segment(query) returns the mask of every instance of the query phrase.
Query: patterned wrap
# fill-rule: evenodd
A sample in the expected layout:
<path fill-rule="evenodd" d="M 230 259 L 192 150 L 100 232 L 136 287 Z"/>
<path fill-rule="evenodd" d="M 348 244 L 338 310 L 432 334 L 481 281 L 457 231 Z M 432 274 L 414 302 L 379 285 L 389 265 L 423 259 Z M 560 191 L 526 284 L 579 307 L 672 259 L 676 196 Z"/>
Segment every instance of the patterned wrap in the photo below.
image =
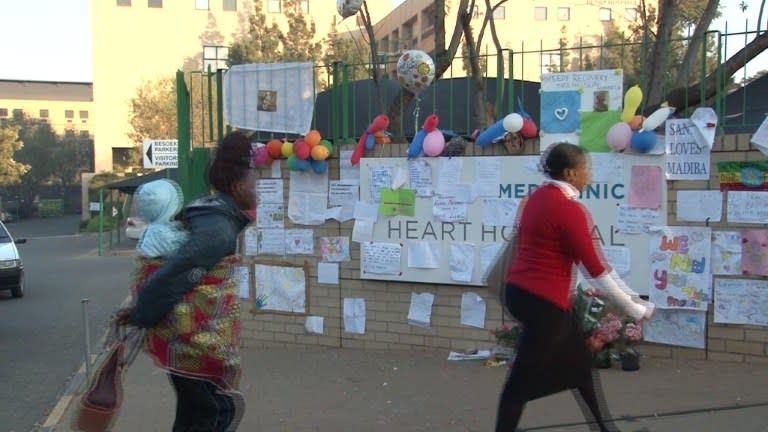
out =
<path fill-rule="evenodd" d="M 236 256 L 230 256 L 223 259 L 211 269 L 195 287 L 184 295 L 183 300 L 175 305 L 171 313 L 155 327 L 147 329 L 144 346 L 145 350 L 159 367 L 176 374 L 193 378 L 204 378 L 227 390 L 237 389 L 240 373 L 239 340 L 241 326 L 240 319 L 240 304 L 234 272 L 234 268 L 238 260 Z M 134 274 L 132 292 L 135 297 L 144 281 L 162 265 L 163 260 L 139 258 L 136 270 Z"/>

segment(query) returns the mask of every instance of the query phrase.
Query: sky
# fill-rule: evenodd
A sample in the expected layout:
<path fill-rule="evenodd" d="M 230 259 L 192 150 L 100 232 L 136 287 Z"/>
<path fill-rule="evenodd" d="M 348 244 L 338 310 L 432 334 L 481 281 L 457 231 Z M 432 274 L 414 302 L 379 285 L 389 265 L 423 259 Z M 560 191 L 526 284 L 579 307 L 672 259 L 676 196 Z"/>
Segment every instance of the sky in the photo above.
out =
<path fill-rule="evenodd" d="M 92 81 L 90 0 L 0 0 L 0 40 L 5 41 L 0 47 L 1 56 L 0 79 L 82 82 Z M 754 31 L 761 0 L 745 0 L 748 6 L 747 13 L 742 13 L 739 7 L 741 0 L 721 0 L 722 17 L 710 28 L 723 31 L 727 21 L 729 33 L 744 31 L 746 18 L 751 17 L 750 29 Z M 747 76 L 768 68 L 768 51 L 749 64 L 746 70 Z M 729 37 L 728 46 L 730 54 L 743 47 L 744 38 Z M 393 6 L 399 4 L 403 0 L 393 0 Z M 743 75 L 741 71 L 736 78 L 738 82 Z M 313 0 L 333 3 L 333 0 Z"/>

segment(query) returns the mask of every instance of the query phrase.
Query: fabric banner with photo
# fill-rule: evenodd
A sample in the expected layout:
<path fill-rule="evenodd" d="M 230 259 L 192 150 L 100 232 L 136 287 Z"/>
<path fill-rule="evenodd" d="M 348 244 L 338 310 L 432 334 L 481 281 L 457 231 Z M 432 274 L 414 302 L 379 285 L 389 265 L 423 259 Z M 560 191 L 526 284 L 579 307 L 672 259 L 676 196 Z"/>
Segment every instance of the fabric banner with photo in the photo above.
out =
<path fill-rule="evenodd" d="M 310 130 L 314 106 L 314 87 L 313 64 L 308 62 L 296 63 L 254 64 L 235 65 L 231 67 L 224 76 L 224 114 L 229 125 L 242 129 L 300 134 L 305 134 Z"/>

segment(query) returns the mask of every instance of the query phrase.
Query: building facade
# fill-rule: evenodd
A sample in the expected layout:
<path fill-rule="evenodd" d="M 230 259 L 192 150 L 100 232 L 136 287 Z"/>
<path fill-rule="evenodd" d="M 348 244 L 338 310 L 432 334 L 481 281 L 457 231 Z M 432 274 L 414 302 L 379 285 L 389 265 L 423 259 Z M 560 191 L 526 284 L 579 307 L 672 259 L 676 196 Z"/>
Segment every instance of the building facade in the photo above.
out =
<path fill-rule="evenodd" d="M 113 162 L 121 153 L 135 145 L 128 137 L 129 102 L 143 83 L 173 76 L 177 70 L 202 70 L 204 53 L 226 60 L 228 47 L 236 37 L 247 32 L 249 15 L 254 9 L 254 2 L 246 0 L 92 0 L 93 79 L 94 110 L 98 115 L 95 131 L 99 136 L 96 149 L 96 171 L 112 171 Z M 327 35 L 333 23 L 342 21 L 333 2 L 313 0 L 299 0 L 299 6 L 305 14 L 310 15 L 316 26 L 315 40 L 320 41 Z M 286 2 L 279 0 L 255 0 L 260 2 L 268 22 L 275 22 L 283 28 L 287 27 L 283 12 Z M 372 17 L 380 17 L 392 9 L 390 1 L 368 2 Z M 356 27 L 355 19 L 346 19 L 340 27 L 340 32 Z M 152 137 L 158 139 L 169 137 Z"/>
<path fill-rule="evenodd" d="M 6 120 L 22 118 L 41 121 L 49 124 L 54 132 L 60 137 L 75 141 L 78 151 L 78 172 L 89 172 L 94 170 L 94 152 L 93 89 L 92 83 L 82 82 L 63 82 L 8 80 L 0 80 L 0 124 Z"/>

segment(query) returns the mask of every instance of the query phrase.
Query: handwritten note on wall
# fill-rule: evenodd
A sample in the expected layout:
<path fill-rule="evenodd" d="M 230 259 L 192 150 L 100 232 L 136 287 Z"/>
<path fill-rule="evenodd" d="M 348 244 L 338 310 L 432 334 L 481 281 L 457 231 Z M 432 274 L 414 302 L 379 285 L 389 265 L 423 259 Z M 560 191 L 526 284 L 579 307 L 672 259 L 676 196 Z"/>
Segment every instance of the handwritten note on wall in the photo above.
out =
<path fill-rule="evenodd" d="M 722 213 L 723 195 L 721 191 L 714 190 L 698 191 L 677 191 L 677 217 L 678 221 L 704 222 L 708 221 L 713 222 L 720 222 Z"/>
<path fill-rule="evenodd" d="M 727 195 L 727 221 L 731 223 L 765 223 L 768 219 L 768 192 L 729 191 Z"/>
<path fill-rule="evenodd" d="M 701 142 L 694 130 L 695 127 L 690 119 L 668 119 L 666 123 L 666 151 L 667 155 L 666 166 L 666 178 L 670 180 L 710 180 L 710 149 L 705 143 Z"/>
<path fill-rule="evenodd" d="M 392 243 L 374 242 L 371 241 L 362 243 L 362 264 L 364 272 L 378 274 L 390 274 L 397 275 L 401 274 L 401 263 L 402 245 L 399 243 Z"/>
<path fill-rule="evenodd" d="M 650 241 L 650 285 L 649 289 L 651 301 L 661 308 L 682 308 L 702 310 L 706 310 L 711 299 L 710 287 L 711 277 L 710 263 L 711 243 L 711 232 L 710 228 L 686 227 L 664 227 L 661 231 L 655 232 Z"/>
<path fill-rule="evenodd" d="M 715 306 L 714 321 L 720 323 L 757 325 L 768 326 L 768 281 L 749 279 L 716 279 L 714 291 L 715 297 Z"/>

